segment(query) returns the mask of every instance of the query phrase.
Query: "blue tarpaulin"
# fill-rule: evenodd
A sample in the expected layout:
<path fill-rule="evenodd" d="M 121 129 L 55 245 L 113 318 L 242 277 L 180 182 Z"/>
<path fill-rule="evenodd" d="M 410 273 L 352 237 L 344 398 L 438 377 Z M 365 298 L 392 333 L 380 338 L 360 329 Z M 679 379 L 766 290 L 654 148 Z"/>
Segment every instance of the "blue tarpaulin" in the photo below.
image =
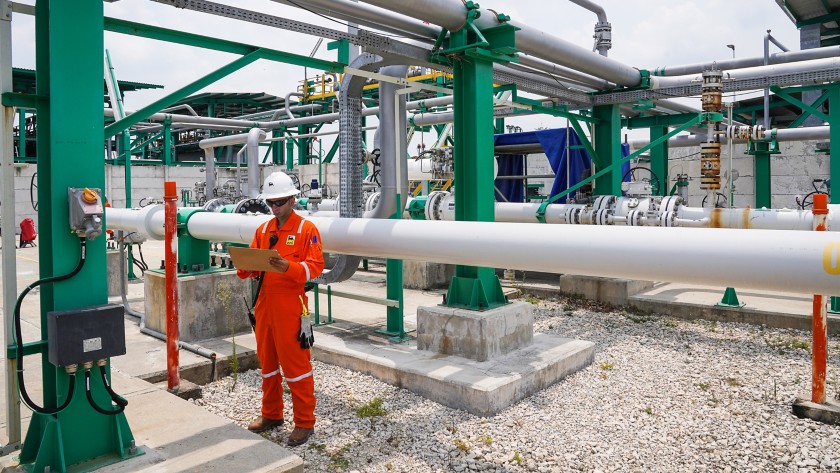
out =
<path fill-rule="evenodd" d="M 494 146 L 540 143 L 555 174 L 555 179 L 550 192 L 549 198 L 561 193 L 569 186 L 568 182 L 566 158 L 566 144 L 567 132 L 566 128 L 559 128 L 518 133 L 500 134 L 494 135 Z M 571 186 L 591 174 L 591 158 L 586 150 L 578 147 L 582 142 L 572 128 L 568 133 L 571 149 L 568 150 L 569 162 L 568 170 L 571 177 Z M 525 197 L 524 185 L 522 180 L 502 180 L 496 179 L 495 184 L 497 189 L 496 196 L 496 201 L 523 202 Z M 524 174 L 524 155 L 503 155 L 497 156 L 498 170 L 498 176 L 520 176 Z M 622 157 L 627 156 L 629 152 L 629 145 L 622 143 Z M 629 163 L 623 163 L 621 172 L 626 172 L 629 168 Z M 558 203 L 567 202 L 567 197 L 560 198 Z M 577 192 L 571 192 L 569 196 L 574 196 Z"/>

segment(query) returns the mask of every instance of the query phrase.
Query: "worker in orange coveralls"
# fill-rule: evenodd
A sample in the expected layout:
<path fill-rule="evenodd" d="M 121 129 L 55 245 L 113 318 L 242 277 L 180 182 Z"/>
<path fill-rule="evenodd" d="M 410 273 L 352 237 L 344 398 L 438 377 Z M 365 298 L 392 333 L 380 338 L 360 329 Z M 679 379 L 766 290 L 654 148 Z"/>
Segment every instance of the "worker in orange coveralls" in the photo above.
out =
<path fill-rule="evenodd" d="M 284 376 L 291 392 L 295 427 L 286 441 L 289 446 L 297 446 L 306 442 L 314 431 L 315 419 L 315 403 L 313 371 L 310 359 L 310 347 L 313 341 L 311 320 L 306 309 L 308 303 L 304 288 L 306 282 L 322 273 L 324 265 L 320 235 L 316 227 L 293 211 L 295 197 L 300 193 L 288 175 L 276 171 L 265 179 L 261 195 L 276 217 L 258 227 L 250 247 L 263 249 L 274 248 L 279 254 L 268 262 L 275 270 L 264 272 L 237 270 L 239 278 L 257 278 L 265 274 L 255 305 L 257 352 L 261 364 L 263 396 L 261 414 L 247 428 L 252 431 L 259 432 L 284 424 L 282 380 Z"/>

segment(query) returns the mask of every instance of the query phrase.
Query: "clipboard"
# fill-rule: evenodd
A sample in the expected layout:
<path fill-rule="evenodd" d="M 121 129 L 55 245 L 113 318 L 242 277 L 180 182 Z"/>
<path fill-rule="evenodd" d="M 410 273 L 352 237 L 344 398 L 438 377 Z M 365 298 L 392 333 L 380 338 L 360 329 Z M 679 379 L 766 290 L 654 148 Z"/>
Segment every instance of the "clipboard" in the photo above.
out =
<path fill-rule="evenodd" d="M 227 249 L 236 268 L 250 271 L 271 272 L 277 272 L 275 268 L 269 264 L 269 258 L 278 257 L 279 253 L 274 249 L 263 249 L 240 247 L 234 247 L 232 246 Z"/>

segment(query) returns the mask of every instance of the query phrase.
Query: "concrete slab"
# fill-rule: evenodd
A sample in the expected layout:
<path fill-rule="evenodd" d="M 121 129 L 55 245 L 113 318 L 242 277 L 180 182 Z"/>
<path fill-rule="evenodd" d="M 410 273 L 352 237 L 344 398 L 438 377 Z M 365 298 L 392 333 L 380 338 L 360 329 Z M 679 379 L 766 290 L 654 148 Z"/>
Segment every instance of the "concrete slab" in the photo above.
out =
<path fill-rule="evenodd" d="M 446 356 L 419 349 L 413 340 L 399 344 L 388 343 L 385 339 L 372 336 L 367 328 L 361 329 L 343 324 L 319 329 L 312 355 L 320 361 L 369 374 L 387 383 L 404 388 L 447 406 L 482 416 L 490 416 L 589 365 L 594 357 L 594 343 L 543 334 L 535 335 L 530 346 L 481 362 L 457 356 Z"/>
<path fill-rule="evenodd" d="M 485 361 L 514 351 L 530 344 L 533 338 L 533 307 L 530 303 L 514 302 L 501 307 L 484 311 L 474 311 L 442 306 L 426 306 L 418 308 L 417 319 L 417 348 L 445 355 L 461 356 L 478 361 Z"/>
<path fill-rule="evenodd" d="M 563 274 L 559 279 L 559 290 L 564 294 L 581 296 L 585 298 L 618 306 L 625 305 L 631 296 L 641 291 L 649 289 L 653 286 L 653 282 L 624 279 L 567 275 Z"/>
<path fill-rule="evenodd" d="M 825 404 L 813 403 L 809 398 L 797 397 L 792 406 L 792 412 L 800 418 L 807 418 L 830 425 L 840 425 L 840 401 L 832 399 L 827 399 Z"/>
<path fill-rule="evenodd" d="M 112 374 L 113 389 L 129 401 L 125 414 L 137 445 L 146 454 L 99 469 L 96 473 L 161 472 L 186 472 L 190 471 L 215 472 L 247 471 L 252 472 L 303 472 L 303 460 L 285 448 L 212 413 L 146 382 L 114 370 Z M 4 472 L 23 473 L 23 469 L 16 464 L 16 456 L 9 455 L 0 460 Z"/>

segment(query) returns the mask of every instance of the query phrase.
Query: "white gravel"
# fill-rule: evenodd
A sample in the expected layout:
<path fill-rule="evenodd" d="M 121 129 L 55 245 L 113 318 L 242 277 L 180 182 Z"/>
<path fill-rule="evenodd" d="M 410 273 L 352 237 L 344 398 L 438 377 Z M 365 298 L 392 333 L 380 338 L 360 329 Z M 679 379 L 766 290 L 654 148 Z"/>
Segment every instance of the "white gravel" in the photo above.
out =
<path fill-rule="evenodd" d="M 774 472 L 840 471 L 840 428 L 797 418 L 790 412 L 793 397 L 810 393 L 810 368 L 809 333 L 716 322 L 688 322 L 618 311 L 603 312 L 571 307 L 565 301 L 538 301 L 535 331 L 594 341 L 597 345 L 594 364 L 493 417 L 483 418 L 449 408 L 356 372 L 315 362 L 318 425 L 310 443 L 292 450 L 305 460 L 305 471 L 436 472 L 488 471 L 503 472 L 537 471 L 722 472 L 741 471 Z M 205 387 L 200 405 L 243 426 L 259 413 L 260 395 L 258 372 L 241 373 L 232 392 L 232 378 L 225 378 Z M 840 337 L 829 338 L 828 395 L 837 396 L 840 385 Z M 377 397 L 384 401 L 385 415 L 359 419 L 355 409 Z M 291 426 L 287 425 L 264 435 L 283 444 Z M 287 393 L 287 420 L 292 417 Z"/>

